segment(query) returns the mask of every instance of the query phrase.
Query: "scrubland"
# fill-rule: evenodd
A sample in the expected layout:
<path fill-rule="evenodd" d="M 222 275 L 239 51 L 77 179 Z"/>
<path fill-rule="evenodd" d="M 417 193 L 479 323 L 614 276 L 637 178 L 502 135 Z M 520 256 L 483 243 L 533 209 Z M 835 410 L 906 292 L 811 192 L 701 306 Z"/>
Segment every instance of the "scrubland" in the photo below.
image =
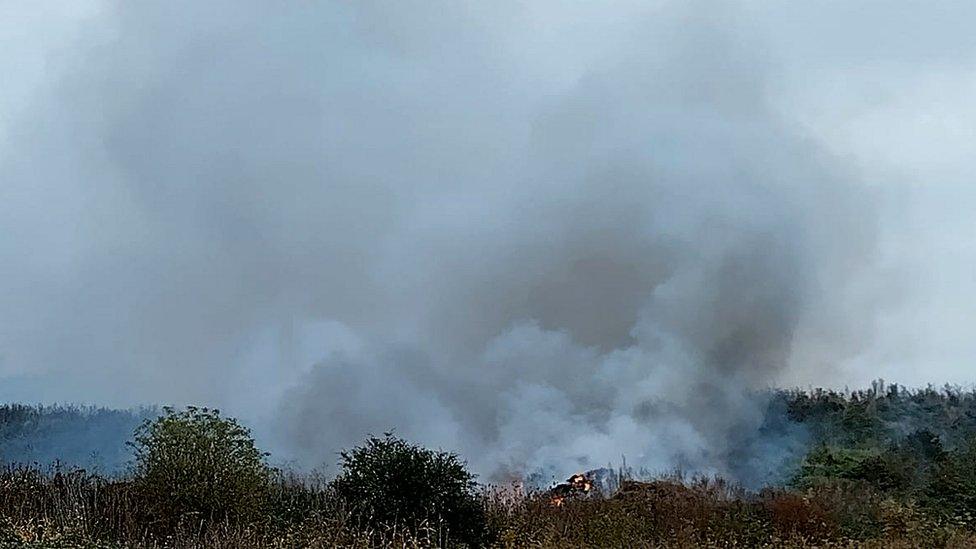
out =
<path fill-rule="evenodd" d="M 794 460 L 785 460 L 778 482 L 751 489 L 720 477 L 671 474 L 650 478 L 622 468 L 612 489 L 570 497 L 557 506 L 544 488 L 524 491 L 481 485 L 458 455 L 426 449 L 391 435 L 372 437 L 341 455 L 338 475 L 329 478 L 274 469 L 244 426 L 212 409 L 194 408 L 149 412 L 129 438 L 129 465 L 117 473 L 40 463 L 9 463 L 0 475 L 0 548 L 335 547 L 976 547 L 976 393 L 955 388 L 909 390 L 877 384 L 867 391 L 781 391 L 768 395 L 769 425 L 802 426 L 804 452 Z M 54 428 L 43 410 L 7 407 L 0 411 L 2 448 L 25 448 L 33 435 L 48 441 Z M 117 417 L 61 408 L 57 425 L 82 426 L 85 417 L 111 417 L 113 425 L 126 423 Z"/>

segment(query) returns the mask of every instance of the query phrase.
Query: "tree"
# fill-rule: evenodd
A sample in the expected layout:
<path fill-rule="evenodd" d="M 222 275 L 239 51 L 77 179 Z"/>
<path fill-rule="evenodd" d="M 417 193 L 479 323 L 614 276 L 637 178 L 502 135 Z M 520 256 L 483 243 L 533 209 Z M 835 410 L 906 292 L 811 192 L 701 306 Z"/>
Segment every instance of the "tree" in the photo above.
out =
<path fill-rule="evenodd" d="M 187 518 L 208 522 L 227 520 L 249 520 L 258 516 L 266 499 L 272 472 L 265 462 L 266 455 L 257 449 L 249 431 L 234 419 L 222 417 L 217 409 L 188 407 L 181 411 L 164 407 L 162 415 L 152 420 L 146 419 L 136 430 L 132 445 L 135 456 L 135 483 L 141 497 L 150 504 L 149 511 L 161 526 L 170 527 Z"/>
<path fill-rule="evenodd" d="M 388 433 L 382 438 L 370 437 L 365 444 L 340 454 L 341 474 L 331 483 L 336 493 L 348 503 L 359 519 L 380 527 L 398 525 L 415 531 L 424 526 L 447 533 L 447 541 L 479 546 L 484 540 L 486 529 L 483 511 L 476 490 L 475 476 L 466 470 L 466 464 L 454 454 L 427 449 L 411 444 Z"/>

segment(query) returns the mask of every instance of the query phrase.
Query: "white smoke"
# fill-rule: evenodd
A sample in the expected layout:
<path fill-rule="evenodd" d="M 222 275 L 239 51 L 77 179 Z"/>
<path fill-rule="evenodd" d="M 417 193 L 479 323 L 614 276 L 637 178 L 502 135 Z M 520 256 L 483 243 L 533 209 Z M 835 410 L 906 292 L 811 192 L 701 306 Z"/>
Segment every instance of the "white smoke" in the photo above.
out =
<path fill-rule="evenodd" d="M 822 39 L 797 30 L 798 16 L 815 26 L 832 18 L 739 2 L 623 2 L 613 6 L 442 2 L 272 4 L 221 2 L 97 3 L 35 16 L 12 4 L 4 35 L 14 45 L 0 66 L 19 77 L 0 98 L 0 256 L 0 362 L 6 399 L 90 401 L 115 405 L 160 401 L 220 405 L 255 422 L 277 455 L 311 465 L 333 462 L 337 450 L 389 429 L 428 445 L 459 451 L 486 477 L 537 471 L 558 474 L 621 459 L 654 469 L 680 466 L 729 474 L 743 434 L 756 431 L 763 409 L 752 390 L 795 381 L 828 385 L 861 379 L 844 366 L 900 353 L 905 340 L 874 339 L 877 325 L 901 334 L 912 321 L 900 308 L 910 278 L 891 266 L 914 256 L 909 225 L 888 214 L 906 185 L 878 185 L 879 165 L 837 119 L 818 115 L 831 91 L 818 76 L 845 68 L 843 51 L 874 51 L 871 39 L 859 37 L 835 52 L 814 48 Z M 915 58 L 895 51 L 888 64 Z"/>

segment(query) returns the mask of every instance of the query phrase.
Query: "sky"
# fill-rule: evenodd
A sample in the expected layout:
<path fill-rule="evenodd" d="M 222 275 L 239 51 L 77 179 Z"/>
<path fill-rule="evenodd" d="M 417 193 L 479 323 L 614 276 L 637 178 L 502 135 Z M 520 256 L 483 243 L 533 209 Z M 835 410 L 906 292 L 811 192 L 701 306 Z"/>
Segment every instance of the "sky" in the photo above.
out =
<path fill-rule="evenodd" d="M 0 369 L 0 399 L 30 402 L 80 402 L 122 407 L 153 403 L 216 405 L 255 424 L 281 454 L 307 464 L 322 461 L 367 434 L 393 429 L 420 442 L 461 451 L 485 474 L 598 465 L 627 454 L 629 461 L 661 468 L 685 463 L 722 472 L 735 434 L 759 421 L 750 390 L 780 386 L 863 386 L 877 378 L 912 386 L 970 383 L 976 343 L 970 332 L 976 309 L 976 190 L 971 182 L 976 154 L 976 38 L 969 27 L 976 10 L 971 2 L 622 1 L 618 2 L 116 2 L 75 0 L 68 2 L 0 2 Z"/>

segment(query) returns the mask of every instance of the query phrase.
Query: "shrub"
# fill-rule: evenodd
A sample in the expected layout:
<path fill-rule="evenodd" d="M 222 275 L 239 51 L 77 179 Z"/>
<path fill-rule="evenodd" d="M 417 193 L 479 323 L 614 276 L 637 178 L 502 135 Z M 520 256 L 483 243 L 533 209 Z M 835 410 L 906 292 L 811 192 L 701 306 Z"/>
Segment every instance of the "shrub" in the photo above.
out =
<path fill-rule="evenodd" d="M 404 527 L 414 532 L 424 528 L 447 534 L 442 541 L 472 545 L 481 545 L 487 533 L 481 501 L 476 492 L 475 476 L 466 470 L 466 464 L 454 454 L 430 450 L 411 444 L 388 433 L 382 438 L 370 437 L 365 444 L 340 454 L 341 473 L 332 483 L 335 492 L 351 506 L 356 516 L 370 526 L 386 529 L 393 527 Z"/>
<path fill-rule="evenodd" d="M 792 483 L 794 487 L 807 488 L 832 479 L 858 479 L 867 474 L 875 474 L 875 465 L 879 455 L 876 449 L 871 450 L 833 447 L 822 445 L 810 449 Z"/>
<path fill-rule="evenodd" d="M 207 523 L 218 521 L 252 520 L 260 514 L 266 497 L 272 471 L 265 463 L 265 455 L 257 449 L 249 431 L 232 418 L 221 417 L 218 410 L 189 407 L 182 411 L 164 407 L 162 415 L 153 420 L 146 420 L 137 429 L 131 444 L 135 454 L 135 484 L 157 526 L 170 528 L 189 519 Z"/>

